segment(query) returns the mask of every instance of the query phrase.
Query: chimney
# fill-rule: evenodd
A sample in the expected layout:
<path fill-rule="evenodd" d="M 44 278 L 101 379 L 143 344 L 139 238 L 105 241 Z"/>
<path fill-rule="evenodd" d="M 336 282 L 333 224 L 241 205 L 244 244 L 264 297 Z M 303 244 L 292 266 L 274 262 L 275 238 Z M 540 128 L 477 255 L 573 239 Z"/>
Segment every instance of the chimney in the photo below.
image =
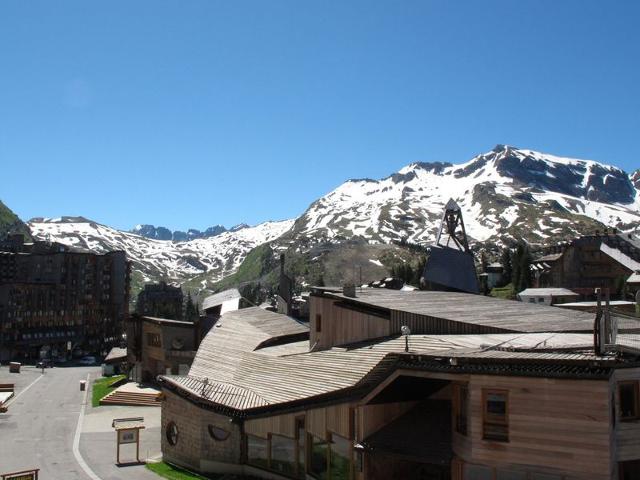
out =
<path fill-rule="evenodd" d="M 281 253 L 280 258 L 280 274 L 283 275 L 284 275 L 285 271 L 285 254 L 283 253 Z"/>
<path fill-rule="evenodd" d="M 356 298 L 356 291 L 355 284 L 351 283 L 345 283 L 343 287 L 343 295 L 346 297 Z"/>

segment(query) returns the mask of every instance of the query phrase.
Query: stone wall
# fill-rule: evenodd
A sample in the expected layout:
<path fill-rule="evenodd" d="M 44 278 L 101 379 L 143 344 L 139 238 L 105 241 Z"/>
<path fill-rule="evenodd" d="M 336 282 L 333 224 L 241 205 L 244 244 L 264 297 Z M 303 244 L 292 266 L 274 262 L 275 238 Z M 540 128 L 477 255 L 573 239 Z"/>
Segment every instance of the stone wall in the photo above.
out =
<path fill-rule="evenodd" d="M 161 420 L 162 429 L 161 442 L 163 457 L 165 461 L 186 467 L 198 471 L 203 471 L 203 463 L 216 463 L 239 464 L 241 457 L 241 434 L 240 427 L 236 424 L 232 424 L 229 418 L 201 408 L 169 391 L 164 390 L 165 398 L 162 405 Z M 179 434 L 176 445 L 170 445 L 167 438 L 167 425 L 173 421 L 177 426 Z M 226 440 L 216 440 L 210 433 L 209 424 L 230 433 Z"/>

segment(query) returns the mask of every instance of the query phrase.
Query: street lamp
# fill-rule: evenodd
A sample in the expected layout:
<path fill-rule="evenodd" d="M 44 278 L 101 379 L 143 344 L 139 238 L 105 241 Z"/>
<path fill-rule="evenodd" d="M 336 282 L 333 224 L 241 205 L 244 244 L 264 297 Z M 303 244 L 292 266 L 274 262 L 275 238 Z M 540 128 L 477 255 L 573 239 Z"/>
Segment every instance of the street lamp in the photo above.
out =
<path fill-rule="evenodd" d="M 405 325 L 404 325 L 402 326 L 401 327 L 401 333 L 405 338 L 405 352 L 408 352 L 409 350 L 408 342 L 409 336 L 411 333 L 411 331 L 409 327 Z"/>

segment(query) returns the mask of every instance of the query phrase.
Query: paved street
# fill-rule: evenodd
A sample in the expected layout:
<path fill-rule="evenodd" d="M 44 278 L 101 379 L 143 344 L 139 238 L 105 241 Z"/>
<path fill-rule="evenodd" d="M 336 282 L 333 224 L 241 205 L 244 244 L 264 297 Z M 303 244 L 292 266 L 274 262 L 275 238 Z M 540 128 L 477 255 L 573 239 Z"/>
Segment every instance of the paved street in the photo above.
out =
<path fill-rule="evenodd" d="M 79 438 L 79 453 L 95 476 L 91 477 L 82 469 L 73 452 L 73 444 L 84 395 L 79 388 L 79 380 L 86 380 L 88 374 L 94 379 L 99 373 L 99 367 L 73 367 L 46 369 L 45 374 L 32 367 L 24 367 L 21 374 L 10 374 L 4 365 L 0 370 L 0 383 L 16 383 L 16 395 L 9 403 L 9 412 L 0 415 L 0 473 L 36 468 L 40 468 L 40 479 L 45 480 L 112 480 L 121 479 L 144 480 L 159 480 L 156 476 L 140 465 L 119 468 L 115 466 L 115 434 L 111 428 L 111 420 L 118 417 L 143 416 L 149 428 L 142 432 L 142 441 L 140 454 L 142 459 L 158 457 L 160 453 L 160 409 L 156 407 L 126 407 L 108 406 L 92 408 L 90 390 L 87 399 L 82 433 Z M 131 446 L 123 446 L 122 460 L 134 459 L 135 451 Z"/>

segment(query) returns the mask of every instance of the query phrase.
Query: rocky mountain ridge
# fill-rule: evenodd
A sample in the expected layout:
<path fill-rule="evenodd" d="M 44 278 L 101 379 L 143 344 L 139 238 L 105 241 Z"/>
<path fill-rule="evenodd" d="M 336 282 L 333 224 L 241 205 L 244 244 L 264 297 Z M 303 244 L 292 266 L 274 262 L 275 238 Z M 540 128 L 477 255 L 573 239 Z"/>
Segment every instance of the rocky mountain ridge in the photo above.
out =
<path fill-rule="evenodd" d="M 331 248 L 324 246 L 356 241 L 361 257 L 384 270 L 389 253 L 382 263 L 379 254 L 365 245 L 388 244 L 402 240 L 426 246 L 436 238 L 444 205 L 452 197 L 462 208 L 467 233 L 473 246 L 483 245 L 493 248 L 523 239 L 534 245 L 548 244 L 607 227 L 628 231 L 640 228 L 640 171 L 628 174 L 619 168 L 588 160 L 571 159 L 498 144 L 494 149 L 459 165 L 444 162 L 412 163 L 386 178 L 349 180 L 317 200 L 297 219 L 246 227 L 185 241 L 166 240 L 153 239 L 130 232 L 122 232 L 80 217 L 65 217 L 53 220 L 35 219 L 28 224 L 36 236 L 96 250 L 124 249 L 132 260 L 140 281 L 156 281 L 163 278 L 180 283 L 188 282 L 193 288 L 210 288 L 219 280 L 237 271 L 250 250 L 266 243 L 271 243 L 273 255 L 282 251 L 302 256 L 300 262 L 313 263 Z M 349 258 L 333 249 L 334 265 L 345 265 Z M 315 276 L 323 274 L 321 269 L 298 265 L 299 271 L 313 271 Z M 145 233 L 158 236 L 158 228 L 152 227 Z"/>

